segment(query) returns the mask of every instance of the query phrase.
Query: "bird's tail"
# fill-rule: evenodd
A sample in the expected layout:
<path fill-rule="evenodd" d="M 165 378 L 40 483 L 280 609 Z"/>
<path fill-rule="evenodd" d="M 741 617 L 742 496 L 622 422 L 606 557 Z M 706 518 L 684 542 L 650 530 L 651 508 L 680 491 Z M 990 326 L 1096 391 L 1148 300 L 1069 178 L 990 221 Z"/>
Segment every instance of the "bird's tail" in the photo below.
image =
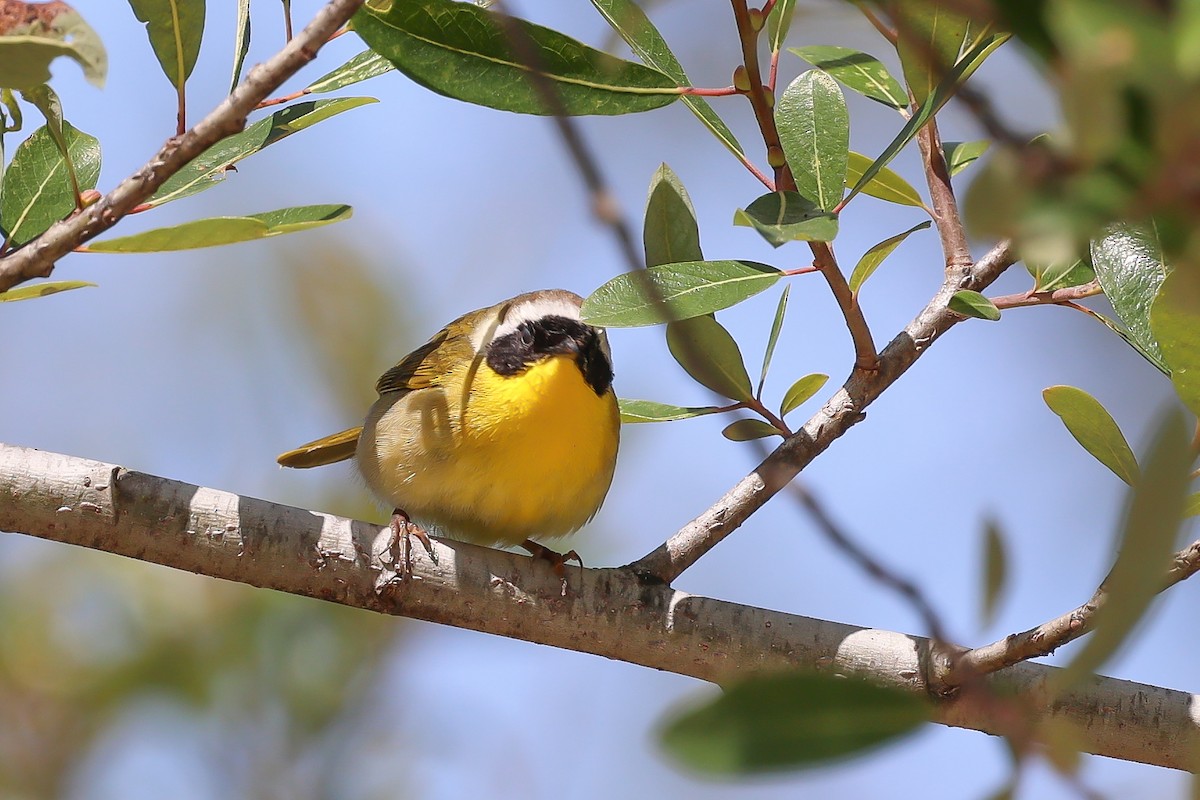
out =
<path fill-rule="evenodd" d="M 308 443 L 278 456 L 277 462 L 284 467 L 299 468 L 308 468 L 330 464 L 348 459 L 354 455 L 362 428 L 358 426 Z"/>

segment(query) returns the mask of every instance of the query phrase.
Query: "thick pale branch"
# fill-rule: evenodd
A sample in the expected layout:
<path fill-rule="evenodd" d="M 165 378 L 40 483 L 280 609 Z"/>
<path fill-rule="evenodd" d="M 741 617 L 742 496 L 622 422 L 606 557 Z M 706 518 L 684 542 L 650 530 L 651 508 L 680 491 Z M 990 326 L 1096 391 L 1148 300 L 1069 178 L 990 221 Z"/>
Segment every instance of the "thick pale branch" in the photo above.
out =
<path fill-rule="evenodd" d="M 172 481 L 109 464 L 0 444 L 0 529 L 93 548 L 197 573 L 337 602 L 368 610 L 431 621 L 599 655 L 721 684 L 766 669 L 803 668 L 858 675 L 925 696 L 930 692 L 924 676 L 930 645 L 924 638 L 824 621 L 687 594 L 658 583 L 647 584 L 629 569 L 568 569 L 569 593 L 563 598 L 559 580 L 548 566 L 522 556 L 451 541 L 435 541 L 438 565 L 416 548 L 411 575 L 403 581 L 394 570 L 387 528 Z M 1102 677 L 1053 700 L 1047 689 L 1055 668 L 1026 662 L 989 677 L 999 697 L 1015 693 L 1037 716 L 1073 722 L 1089 752 L 1166 767 L 1186 768 L 1200 747 L 1199 699 L 1187 693 Z M 1000 725 L 990 710 L 968 701 L 938 701 L 936 719 L 945 724 L 993 733 Z"/>
<path fill-rule="evenodd" d="M 268 61 L 255 67 L 231 95 L 189 131 L 168 140 L 153 158 L 104 197 L 78 214 L 55 224 L 42 235 L 24 247 L 0 260 L 0 292 L 30 279 L 50 276 L 57 260 L 114 225 L 153 194 L 162 184 L 194 158 L 220 140 L 244 129 L 247 115 L 293 74 L 313 59 L 323 44 L 353 15 L 364 0 L 331 0 L 304 30 Z"/>

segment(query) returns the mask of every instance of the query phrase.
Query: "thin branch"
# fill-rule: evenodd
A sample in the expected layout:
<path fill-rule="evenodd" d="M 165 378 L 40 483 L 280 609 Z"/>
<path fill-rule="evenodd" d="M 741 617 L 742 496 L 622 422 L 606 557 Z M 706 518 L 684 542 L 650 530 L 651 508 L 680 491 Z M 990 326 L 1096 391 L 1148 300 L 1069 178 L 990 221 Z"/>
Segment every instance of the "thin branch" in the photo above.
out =
<path fill-rule="evenodd" d="M 929 698 L 923 667 L 931 644 L 920 637 L 835 623 L 697 596 L 646 582 L 625 568 L 568 570 L 569 595 L 561 597 L 561 581 L 547 565 L 517 554 L 435 539 L 436 565 L 418 550 L 407 578 L 402 579 L 388 544 L 390 528 L 173 481 L 108 464 L 25 448 L 0 445 L 0 529 L 87 547 L 209 576 L 336 602 L 358 608 L 456 626 L 597 655 L 723 684 L 764 670 L 806 668 L 833 674 L 854 674 Z M 1087 752 L 1178 769 L 1193 767 L 1200 748 L 1200 727 L 1189 693 L 1102 677 L 1058 697 L 1050 693 L 1057 668 L 1027 662 L 986 678 L 993 697 L 1016 697 L 1042 719 L 1063 721 L 1079 729 Z M 936 722 L 988 732 L 1002 732 L 993 700 L 971 696 L 934 704 Z"/>
<path fill-rule="evenodd" d="M 1044 305 L 1064 305 L 1085 298 L 1102 294 L 1103 290 L 1095 280 L 1086 284 L 1048 291 L 1018 293 L 990 298 L 991 302 L 999 309 L 1003 309 Z"/>
<path fill-rule="evenodd" d="M 214 110 L 186 133 L 168 140 L 153 158 L 104 197 L 81 213 L 54 224 L 49 230 L 19 250 L 0 259 L 0 292 L 31 279 L 49 276 L 58 260 L 80 245 L 107 230 L 149 197 L 169 178 L 216 142 L 243 129 L 249 113 L 293 74 L 312 60 L 331 34 L 351 17 L 364 0 L 331 0 L 317 14 L 309 25 L 275 56 L 254 68 L 237 88 Z"/>
<path fill-rule="evenodd" d="M 963 319 L 946 308 L 950 297 L 961 288 L 980 290 L 994 282 L 1014 261 L 1010 243 L 1006 241 L 999 244 L 955 281 L 948 281 L 917 316 L 881 353 L 877 371 L 854 370 L 843 386 L 804 426 L 772 452 L 757 468 L 732 488 L 710 508 L 685 526 L 662 545 L 629 566 L 646 577 L 669 584 L 740 525 L 787 484 L 818 455 L 865 416 L 865 409 L 903 374 L 937 338 Z"/>
<path fill-rule="evenodd" d="M 893 45 L 898 44 L 898 34 L 896 30 L 888 25 L 873 11 L 868 3 L 864 2 L 854 2 L 854 4 L 863 15 L 884 38 Z"/>
<path fill-rule="evenodd" d="M 951 277 L 959 274 L 971 265 L 971 255 L 964 228 L 945 159 L 935 116 L 918 133 L 917 137 L 930 193 L 934 222 L 941 240 L 947 276 Z"/>

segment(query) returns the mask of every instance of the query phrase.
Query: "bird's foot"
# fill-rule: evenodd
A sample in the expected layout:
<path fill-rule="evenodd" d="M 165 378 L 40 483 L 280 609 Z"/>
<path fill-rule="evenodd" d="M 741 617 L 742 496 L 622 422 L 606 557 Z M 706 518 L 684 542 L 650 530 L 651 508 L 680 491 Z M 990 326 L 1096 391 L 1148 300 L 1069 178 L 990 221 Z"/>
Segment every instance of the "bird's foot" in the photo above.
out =
<path fill-rule="evenodd" d="M 417 538 L 434 564 L 438 564 L 438 558 L 433 548 L 431 540 L 427 532 L 418 525 L 414 523 L 404 510 L 397 508 L 393 512 L 390 523 L 393 545 L 403 542 L 404 574 L 410 578 L 412 574 L 412 558 L 411 537 Z"/>
<path fill-rule="evenodd" d="M 561 554 L 527 538 L 520 546 L 531 554 L 533 559 L 547 562 L 561 582 L 562 587 L 561 595 L 566 597 L 568 588 L 565 571 L 566 562 L 574 560 L 579 563 L 581 574 L 584 568 L 583 560 L 574 549 Z"/>

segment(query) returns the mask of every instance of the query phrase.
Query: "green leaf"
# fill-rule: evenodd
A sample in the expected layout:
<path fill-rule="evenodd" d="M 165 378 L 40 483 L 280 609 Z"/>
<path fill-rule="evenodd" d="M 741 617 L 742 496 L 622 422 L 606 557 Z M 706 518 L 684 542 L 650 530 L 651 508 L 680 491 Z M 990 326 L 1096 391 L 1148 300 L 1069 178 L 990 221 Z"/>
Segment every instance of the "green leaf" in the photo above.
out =
<path fill-rule="evenodd" d="M 1150 310 L 1151 331 L 1171 372 L 1171 381 L 1184 404 L 1195 414 L 1200 415 L 1200 274 L 1193 264 L 1171 272 L 1162 283 Z"/>
<path fill-rule="evenodd" d="M 783 150 L 795 178 L 798 192 L 821 210 L 831 211 L 838 206 L 844 192 L 849 146 L 849 119 L 844 97 L 836 82 L 822 70 L 810 70 L 797 78 L 787 87 L 775 108 L 775 117 Z"/>
<path fill-rule="evenodd" d="M 908 106 L 908 97 L 902 86 L 889 72 L 883 63 L 871 55 L 850 48 L 835 46 L 809 46 L 788 49 L 789 51 L 828 73 L 852 90 L 897 110 L 906 110 Z"/>
<path fill-rule="evenodd" d="M 146 24 L 147 33 L 153 50 L 166 77 L 177 88 L 181 87 L 190 75 L 196 63 L 202 39 L 205 16 L 205 2 L 201 0 L 128 0 L 138 20 Z"/>
<path fill-rule="evenodd" d="M 1069 431 L 1084 449 L 1128 484 L 1132 486 L 1137 483 L 1139 472 L 1138 462 L 1116 422 L 1099 401 L 1086 392 L 1075 387 L 1059 385 L 1043 390 L 1043 397 L 1048 407 L 1061 418 Z"/>
<path fill-rule="evenodd" d="M 450 97 L 488 107 L 520 113 L 549 115 L 622 114 L 644 111 L 668 105 L 681 97 L 676 83 L 658 70 L 612 57 L 553 30 L 513 18 L 502 21 L 497 14 L 474 5 L 450 0 L 423 0 L 419 2 L 391 2 L 385 12 L 366 5 L 355 14 L 351 25 L 369 47 L 387 58 L 397 69 L 428 89 Z M 556 102 L 548 103 L 543 93 L 547 89 L 554 91 Z M 526 63 L 535 61 L 541 80 Z M 522 48 L 513 47 L 513 37 L 520 37 Z"/>
<path fill-rule="evenodd" d="M 925 102 L 921 104 L 917 112 L 909 119 L 889 145 L 863 174 L 842 202 L 843 206 L 871 180 L 914 138 L 917 133 L 951 98 L 961 83 L 967 79 L 990 54 L 1007 40 L 1008 35 L 997 35 L 980 41 L 975 47 L 971 48 L 945 76 Z"/>
<path fill-rule="evenodd" d="M 819 765 L 867 751 L 914 730 L 932 716 L 929 701 L 898 689 L 871 684 L 854 677 L 789 672 L 755 677 L 732 685 L 710 701 L 671 716 L 660 735 L 663 748 L 680 763 L 703 774 L 742 775 Z"/>
<path fill-rule="evenodd" d="M 670 263 L 703 261 L 695 212 L 686 190 L 676 174 L 664 162 L 653 175 L 648 194 L 643 231 L 643 237 L 647 266 L 652 267 Z"/>
<path fill-rule="evenodd" d="M 1184 517 L 1191 517 L 1200 516 L 1200 492 L 1189 495 L 1185 502 Z"/>
<path fill-rule="evenodd" d="M 237 0 L 238 5 L 236 29 L 234 47 L 234 57 L 230 89 L 230 94 L 235 90 L 241 79 L 241 74 L 250 43 L 251 33 L 250 0 Z"/>
<path fill-rule="evenodd" d="M 898 174 L 886 167 L 882 167 L 859 189 L 863 193 L 893 203 L 910 206 L 924 208 L 923 200 L 915 188 Z M 849 151 L 845 185 L 851 186 L 856 184 L 873 164 L 873 159 L 853 151 Z"/>
<path fill-rule="evenodd" d="M 582 308 L 583 319 L 590 324 L 602 327 L 633 327 L 685 319 L 727 308 L 767 289 L 782 277 L 782 272 L 768 265 L 746 261 L 694 261 L 659 266 L 623 274 L 608 281 L 586 298 Z"/>
<path fill-rule="evenodd" d="M 1115 563 L 1104 583 L 1107 598 L 1096 614 L 1094 630 L 1084 646 L 1053 681 L 1057 688 L 1068 688 L 1090 675 L 1115 653 L 1147 611 L 1153 599 L 1162 588 L 1164 576 L 1172 561 L 1176 538 L 1184 513 L 1192 458 L 1187 427 L 1180 412 L 1173 407 L 1160 417 L 1152 444 L 1143 459 L 1144 469 L 1134 488 L 1125 519 Z"/>
<path fill-rule="evenodd" d="M 223 179 L 229 168 L 266 147 L 324 120 L 356 107 L 376 102 L 373 98 L 358 97 L 305 101 L 288 106 L 250 125 L 242 132 L 225 138 L 191 161 L 163 184 L 147 202 L 148 206 L 155 206 L 195 194 L 213 187 Z"/>
<path fill-rule="evenodd" d="M 968 142 L 942 142 L 943 154 L 950 176 L 955 176 L 983 155 L 991 144 L 988 139 Z"/>
<path fill-rule="evenodd" d="M 724 327 L 710 314 L 668 323 L 666 333 L 668 348 L 675 359 L 698 383 L 723 396 L 739 401 L 752 400 L 750 381 L 737 343 Z"/>
<path fill-rule="evenodd" d="M 838 221 L 837 216 L 815 208 L 809 200 L 798 193 L 789 191 L 769 193 L 759 197 L 746 208 L 735 210 L 733 225 L 752 227 L 775 248 L 791 241 L 832 241 L 838 233 Z"/>
<path fill-rule="evenodd" d="M 10 302 L 47 296 L 61 292 L 84 287 L 95 287 L 96 284 L 84 281 L 70 280 L 66 281 L 50 281 L 24 286 L 0 293 L 0 302 Z"/>
<path fill-rule="evenodd" d="M 750 441 L 769 437 L 774 435 L 783 436 L 782 432 L 760 419 L 747 418 L 737 420 L 725 427 L 722 431 L 723 436 L 732 441 Z"/>
<path fill-rule="evenodd" d="M 612 27 L 644 62 L 670 78 L 678 86 L 690 86 L 691 82 L 680 63 L 662 36 L 638 5 L 630 0 L 591 0 L 594 6 Z M 733 133 L 702 96 L 684 95 L 680 99 L 712 133 L 734 154 L 744 156 L 742 148 Z"/>
<path fill-rule="evenodd" d="M 951 12 L 934 0 L 901 0 L 893 5 L 893 14 L 899 39 L 897 47 L 906 81 L 917 103 L 924 103 L 957 61 L 967 35 L 969 19 Z"/>
<path fill-rule="evenodd" d="M 770 51 L 774 53 L 780 51 L 790 29 L 794 15 L 796 5 L 795 0 L 777 0 L 767 18 L 767 26 Z"/>
<path fill-rule="evenodd" d="M 785 416 L 813 397 L 828 381 L 829 375 L 814 373 L 805 376 L 799 379 L 788 389 L 783 398 L 780 409 L 780 417 Z"/>
<path fill-rule="evenodd" d="M 618 399 L 622 424 L 629 424 L 672 421 L 692 418 L 722 411 L 719 407 L 681 407 L 648 400 L 630 399 Z"/>
<path fill-rule="evenodd" d="M 988 298 L 977 292 L 969 290 L 960 290 L 953 295 L 948 303 L 948 308 L 953 311 L 964 316 L 992 321 L 998 321 L 1001 315 L 999 310 Z"/>
<path fill-rule="evenodd" d="M 999 597 L 1007 582 L 1008 568 L 1008 560 L 1002 531 L 994 520 L 988 519 L 985 524 L 983 571 L 984 576 L 981 609 L 981 625 L 986 628 L 993 622 Z"/>
<path fill-rule="evenodd" d="M 1027 270 L 1034 279 L 1034 291 L 1052 291 L 1056 289 L 1078 286 L 1091 282 L 1096 276 L 1091 266 L 1080 260 L 1068 261 L 1046 264 L 1039 263 L 1026 259 L 1024 263 Z"/>
<path fill-rule="evenodd" d="M 368 49 L 353 57 L 343 64 L 310 84 L 305 90 L 310 93 L 325 93 L 338 90 L 350 85 L 387 73 L 395 69 L 390 62 L 377 53 Z"/>
<path fill-rule="evenodd" d="M 27 4 L 25 13 L 18 12 L 15 20 L 10 17 L 10 27 L 0 35 L 0 87 L 17 90 L 34 88 L 51 80 L 50 63 L 59 56 L 66 56 L 76 61 L 82 69 L 87 80 L 98 88 L 103 88 L 107 73 L 107 55 L 101 39 L 76 11 L 64 3 Z"/>
<path fill-rule="evenodd" d="M 348 205 L 314 205 L 288 208 L 240 217 L 221 217 L 198 220 L 171 227 L 155 229 L 138 234 L 92 242 L 86 247 L 85 252 L 132 253 L 166 252 L 223 245 L 272 237 L 322 226 L 350 218 L 352 211 Z"/>
<path fill-rule="evenodd" d="M 853 270 L 849 282 L 849 287 L 852 293 L 857 293 L 865 282 L 891 253 L 910 235 L 919 230 L 931 227 L 931 221 L 926 220 L 901 233 L 888 238 L 870 248 L 859 260 Z"/>
<path fill-rule="evenodd" d="M 1161 360 L 1163 355 L 1149 325 L 1151 307 L 1167 274 L 1167 268 L 1157 226 L 1153 223 L 1143 225 L 1123 223 L 1108 227 L 1103 234 L 1091 243 L 1091 259 L 1098 280 L 1114 310 L 1131 337 L 1141 349 Z"/>
<path fill-rule="evenodd" d="M 755 396 L 760 398 L 780 332 L 784 321 L 791 285 L 787 284 L 781 293 L 765 350 L 760 377 Z"/>
<path fill-rule="evenodd" d="M 47 126 L 41 126 L 18 147 L 5 175 L 4 191 L 0 201 L 0 224 L 13 244 L 22 245 L 37 237 L 53 224 L 71 214 L 76 209 L 75 194 L 68 165 Z M 62 133 L 81 191 L 96 187 L 100 169 L 100 147 L 97 139 L 74 128 L 69 122 L 62 121 Z"/>

